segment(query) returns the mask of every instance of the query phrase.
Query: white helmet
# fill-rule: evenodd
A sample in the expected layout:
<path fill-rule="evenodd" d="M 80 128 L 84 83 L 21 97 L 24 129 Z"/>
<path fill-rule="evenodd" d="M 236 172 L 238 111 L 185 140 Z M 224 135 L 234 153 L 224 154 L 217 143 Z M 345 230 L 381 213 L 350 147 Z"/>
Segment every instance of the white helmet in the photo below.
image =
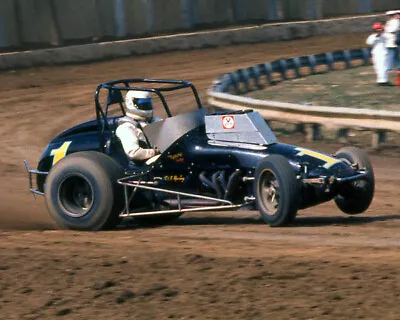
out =
<path fill-rule="evenodd" d="M 152 97 L 150 92 L 147 91 L 131 90 L 126 93 L 125 99 L 125 104 L 128 112 L 134 115 L 144 118 L 151 118 L 153 115 Z"/>

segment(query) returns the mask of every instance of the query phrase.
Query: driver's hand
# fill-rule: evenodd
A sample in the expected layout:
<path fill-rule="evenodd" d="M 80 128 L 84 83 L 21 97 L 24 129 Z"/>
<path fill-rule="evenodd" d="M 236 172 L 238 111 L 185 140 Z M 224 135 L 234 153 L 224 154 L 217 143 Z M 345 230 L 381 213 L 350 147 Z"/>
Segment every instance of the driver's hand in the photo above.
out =
<path fill-rule="evenodd" d="M 160 154 L 159 154 L 157 155 L 156 155 L 148 159 L 145 163 L 147 165 L 149 165 L 155 162 L 160 156 Z"/>

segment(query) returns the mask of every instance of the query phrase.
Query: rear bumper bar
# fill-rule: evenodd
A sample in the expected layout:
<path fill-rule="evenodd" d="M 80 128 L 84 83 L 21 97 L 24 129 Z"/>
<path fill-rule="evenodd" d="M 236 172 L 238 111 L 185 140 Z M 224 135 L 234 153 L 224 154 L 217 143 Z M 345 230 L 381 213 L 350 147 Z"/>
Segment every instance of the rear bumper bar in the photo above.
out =
<path fill-rule="evenodd" d="M 24 163 L 28 173 L 29 189 L 31 193 L 32 193 L 34 197 L 37 193 L 39 195 L 43 195 L 45 194 L 36 187 L 35 189 L 33 182 L 33 175 L 48 175 L 48 172 L 39 171 L 34 169 L 31 169 L 27 160 L 24 160 Z"/>

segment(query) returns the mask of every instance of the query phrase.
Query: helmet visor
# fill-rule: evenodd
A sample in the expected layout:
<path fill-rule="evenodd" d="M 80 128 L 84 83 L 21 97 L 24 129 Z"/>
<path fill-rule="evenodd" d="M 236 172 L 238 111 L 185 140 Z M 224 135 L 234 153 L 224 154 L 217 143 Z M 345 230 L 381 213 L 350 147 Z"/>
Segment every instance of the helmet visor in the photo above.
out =
<path fill-rule="evenodd" d="M 137 109 L 142 110 L 148 111 L 153 109 L 152 103 L 152 99 L 150 98 L 141 98 L 139 99 L 134 99 L 134 104 L 136 105 Z"/>

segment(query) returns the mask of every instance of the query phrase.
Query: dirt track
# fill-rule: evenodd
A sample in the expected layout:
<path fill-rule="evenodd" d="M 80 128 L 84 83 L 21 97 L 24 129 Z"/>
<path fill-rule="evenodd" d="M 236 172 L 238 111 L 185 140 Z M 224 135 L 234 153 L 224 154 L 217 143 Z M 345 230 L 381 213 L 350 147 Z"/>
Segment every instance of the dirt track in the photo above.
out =
<path fill-rule="evenodd" d="M 58 132 L 93 115 L 92 95 L 94 87 L 100 82 L 117 78 L 132 77 L 182 78 L 192 81 L 197 85 L 204 99 L 206 89 L 214 78 L 225 72 L 278 58 L 364 46 L 364 38 L 359 35 L 278 43 L 163 54 L 88 65 L 33 69 L 0 74 L 1 127 L 0 171 L 2 178 L 0 189 L 0 283 L 0 319 L 40 319 L 62 317 L 69 319 L 155 319 L 269 319 L 399 319 L 400 273 L 400 238 L 397 231 L 400 226 L 400 171 L 398 161 L 399 152 L 395 149 L 386 149 L 377 154 L 369 151 L 376 172 L 377 192 L 371 208 L 362 216 L 346 217 L 332 203 L 301 212 L 294 226 L 287 228 L 269 228 L 260 221 L 257 214 L 245 212 L 184 216 L 171 226 L 138 229 L 134 226 L 127 226 L 112 232 L 86 233 L 59 231 L 48 217 L 42 199 L 34 201 L 27 191 L 27 183 L 22 160 L 35 164 L 47 142 Z M 307 146 L 330 152 L 336 151 L 341 145 L 327 145 L 322 142 Z M 171 100 L 175 110 L 186 104 L 186 97 Z M 280 137 L 285 142 L 304 144 L 301 137 Z"/>

